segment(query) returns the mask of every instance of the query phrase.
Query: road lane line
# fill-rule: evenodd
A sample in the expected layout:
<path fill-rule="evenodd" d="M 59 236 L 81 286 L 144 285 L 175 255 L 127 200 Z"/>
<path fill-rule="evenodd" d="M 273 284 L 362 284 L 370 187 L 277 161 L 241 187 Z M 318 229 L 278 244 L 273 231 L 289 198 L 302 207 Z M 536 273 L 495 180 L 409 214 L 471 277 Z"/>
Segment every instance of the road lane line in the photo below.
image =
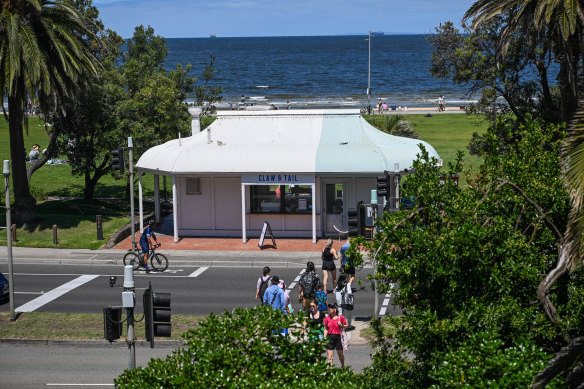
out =
<path fill-rule="evenodd" d="M 187 277 L 196 277 L 198 276 L 208 269 L 210 267 L 202 267 L 198 269 L 194 272 L 192 273 Z"/>
<path fill-rule="evenodd" d="M 15 309 L 15 311 L 20 312 L 31 312 L 52 301 L 72 290 L 100 276 L 98 275 L 83 275 L 58 287 L 31 301 Z"/>

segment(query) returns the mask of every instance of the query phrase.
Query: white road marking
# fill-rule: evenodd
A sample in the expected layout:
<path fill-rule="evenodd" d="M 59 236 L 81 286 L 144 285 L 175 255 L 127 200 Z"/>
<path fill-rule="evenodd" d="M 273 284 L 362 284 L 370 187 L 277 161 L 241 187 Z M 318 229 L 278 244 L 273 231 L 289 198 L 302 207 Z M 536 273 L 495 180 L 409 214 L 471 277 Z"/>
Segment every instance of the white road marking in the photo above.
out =
<path fill-rule="evenodd" d="M 296 284 L 296 282 L 292 282 L 288 287 L 288 290 L 292 290 Z"/>
<path fill-rule="evenodd" d="M 98 275 L 82 275 L 73 280 L 66 283 L 27 303 L 15 309 L 15 311 L 20 312 L 31 312 L 52 301 L 72 290 L 100 276 Z"/>
<path fill-rule="evenodd" d="M 210 267 L 202 267 L 196 270 L 196 271 L 189 275 L 189 277 L 196 277 L 198 276 L 208 269 Z"/>
<path fill-rule="evenodd" d="M 394 283 L 390 283 L 390 293 L 388 293 L 384 296 L 385 298 L 380 309 L 379 316 L 383 316 L 386 314 L 388 306 L 389 306 L 390 299 L 394 290 L 395 286 L 395 284 Z"/>

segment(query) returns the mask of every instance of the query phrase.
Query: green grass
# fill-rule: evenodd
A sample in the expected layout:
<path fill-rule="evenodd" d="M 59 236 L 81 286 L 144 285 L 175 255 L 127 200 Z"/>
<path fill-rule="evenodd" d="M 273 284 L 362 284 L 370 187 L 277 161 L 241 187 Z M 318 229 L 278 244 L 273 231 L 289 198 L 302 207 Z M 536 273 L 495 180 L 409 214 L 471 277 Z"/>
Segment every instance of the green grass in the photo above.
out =
<path fill-rule="evenodd" d="M 15 322 L 10 321 L 10 312 L 0 312 L 0 339 L 30 339 L 53 340 L 97 340 L 104 339 L 104 329 L 103 314 L 75 314 L 35 312 L 17 314 Z M 172 335 L 170 339 L 179 340 L 184 332 L 198 326 L 199 321 L 204 320 L 206 316 L 179 315 L 172 314 Z M 136 322 L 135 327 L 136 339 L 145 340 L 144 322 Z M 123 327 L 123 336 L 127 336 L 125 321 Z M 134 318 L 140 319 L 141 315 Z M 126 319 L 124 314 L 122 319 Z"/>
<path fill-rule="evenodd" d="M 406 115 L 407 119 L 422 139 L 432 145 L 443 160 L 443 166 L 448 166 L 448 163 L 454 161 L 458 150 L 465 151 L 464 163 L 466 165 L 470 164 L 475 167 L 480 163 L 480 158 L 469 155 L 467 147 L 471 139 L 474 132 L 481 134 L 485 132 L 489 124 L 473 115 L 462 114 L 435 114 L 431 117 L 426 117 L 421 114 L 416 114 Z M 376 115 L 365 116 L 366 120 L 373 124 L 381 120 L 382 116 Z"/>

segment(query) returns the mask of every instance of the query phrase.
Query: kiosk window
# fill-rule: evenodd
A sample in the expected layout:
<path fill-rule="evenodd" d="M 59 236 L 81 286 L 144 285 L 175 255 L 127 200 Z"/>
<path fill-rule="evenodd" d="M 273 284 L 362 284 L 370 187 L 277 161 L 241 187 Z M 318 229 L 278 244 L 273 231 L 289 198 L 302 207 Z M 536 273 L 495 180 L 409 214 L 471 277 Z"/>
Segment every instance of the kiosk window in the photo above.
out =
<path fill-rule="evenodd" d="M 200 178 L 187 178 L 187 182 L 186 189 L 187 194 L 201 194 L 200 183 Z"/>
<path fill-rule="evenodd" d="M 310 185 L 273 185 L 271 186 L 265 185 L 250 186 L 251 213 L 274 213 L 297 214 L 308 214 L 312 212 L 312 193 Z"/>

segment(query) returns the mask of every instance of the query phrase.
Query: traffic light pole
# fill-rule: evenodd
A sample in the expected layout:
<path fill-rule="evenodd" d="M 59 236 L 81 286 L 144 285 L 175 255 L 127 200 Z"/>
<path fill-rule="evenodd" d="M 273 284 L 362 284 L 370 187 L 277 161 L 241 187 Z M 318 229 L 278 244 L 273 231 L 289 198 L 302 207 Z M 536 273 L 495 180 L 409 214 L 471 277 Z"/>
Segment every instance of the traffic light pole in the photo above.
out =
<path fill-rule="evenodd" d="M 12 233 L 11 228 L 12 224 L 11 219 L 10 187 L 10 182 L 9 178 L 10 174 L 10 164 L 9 160 L 4 160 L 3 167 L 3 174 L 5 178 L 5 189 L 6 211 L 7 248 L 8 261 L 9 273 L 9 294 L 10 316 L 11 321 L 15 321 L 14 294 L 13 269 L 12 244 Z"/>
<path fill-rule="evenodd" d="M 131 216 L 131 232 L 132 240 L 131 238 L 132 246 L 132 251 L 136 251 L 135 232 L 135 222 L 134 217 L 135 213 L 134 200 L 134 178 L 133 155 L 133 142 L 132 137 L 128 137 L 129 162 L 130 180 L 130 194 Z"/>
<path fill-rule="evenodd" d="M 134 287 L 133 268 L 130 264 L 124 267 L 124 280 L 122 297 L 123 305 L 126 309 L 127 315 L 127 341 L 129 352 L 128 365 L 128 369 L 133 370 L 136 366 L 135 339 L 136 341 L 134 326 L 134 305 L 135 300 L 134 293 Z"/>

